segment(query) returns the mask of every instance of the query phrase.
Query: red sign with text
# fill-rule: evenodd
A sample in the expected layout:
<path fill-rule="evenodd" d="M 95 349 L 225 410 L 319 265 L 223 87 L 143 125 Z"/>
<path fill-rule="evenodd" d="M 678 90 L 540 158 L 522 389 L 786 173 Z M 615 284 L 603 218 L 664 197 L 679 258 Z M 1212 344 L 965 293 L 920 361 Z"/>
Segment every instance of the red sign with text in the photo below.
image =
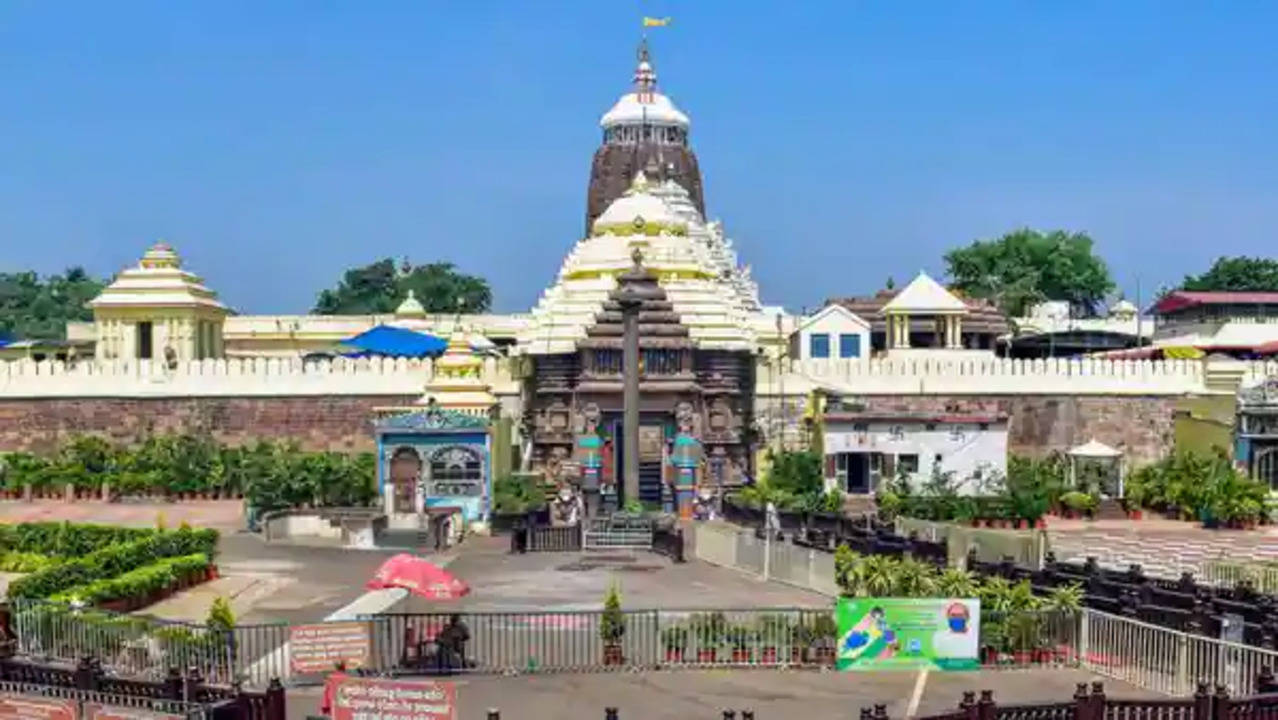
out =
<path fill-rule="evenodd" d="M 77 720 L 78 714 L 77 703 L 73 700 L 50 698 L 37 698 L 9 693 L 0 694 L 0 720 Z"/>
<path fill-rule="evenodd" d="M 451 682 L 382 680 L 335 675 L 330 677 L 328 682 L 336 685 L 324 693 L 331 698 L 331 716 L 333 720 L 456 720 L 456 688 Z"/>

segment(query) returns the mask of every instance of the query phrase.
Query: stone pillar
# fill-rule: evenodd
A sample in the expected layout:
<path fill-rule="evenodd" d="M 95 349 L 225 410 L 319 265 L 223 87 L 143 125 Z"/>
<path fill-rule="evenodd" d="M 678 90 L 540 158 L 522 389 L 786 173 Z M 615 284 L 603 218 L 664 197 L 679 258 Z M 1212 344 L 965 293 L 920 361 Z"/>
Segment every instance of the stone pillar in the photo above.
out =
<path fill-rule="evenodd" d="M 621 503 L 637 500 L 639 495 L 639 454 L 638 450 L 639 422 L 639 358 L 638 313 L 641 302 L 622 302 L 623 314 L 623 358 L 624 380 L 623 403 L 623 443 L 624 465 Z"/>
<path fill-rule="evenodd" d="M 910 333 L 911 326 L 910 319 L 910 315 L 907 313 L 902 313 L 899 317 L 899 323 L 901 327 L 901 348 L 911 348 Z"/>

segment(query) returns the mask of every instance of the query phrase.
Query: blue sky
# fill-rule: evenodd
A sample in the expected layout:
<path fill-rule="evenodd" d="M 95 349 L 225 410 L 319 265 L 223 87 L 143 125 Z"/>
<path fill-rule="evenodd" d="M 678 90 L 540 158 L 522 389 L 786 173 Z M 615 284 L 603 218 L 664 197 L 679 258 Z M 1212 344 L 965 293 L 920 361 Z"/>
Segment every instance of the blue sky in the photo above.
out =
<path fill-rule="evenodd" d="M 387 256 L 449 261 L 491 280 L 498 310 L 526 310 L 551 279 L 581 228 L 590 158 L 599 141 L 598 118 L 628 86 L 641 14 L 673 16 L 672 26 L 652 32 L 660 85 L 691 117 L 711 215 L 722 218 L 770 302 L 812 308 L 828 296 L 865 293 L 925 269 L 940 274 L 945 249 L 1022 226 L 1089 231 L 1129 295 L 1205 268 L 1218 254 L 1272 254 L 1278 217 L 1277 2 L 1072 2 L 576 2 L 61 2 L 0 0 L 0 269 L 54 271 L 75 263 L 105 276 L 129 264 L 157 237 L 169 239 L 221 295 L 243 313 L 302 312 L 345 268 Z"/>

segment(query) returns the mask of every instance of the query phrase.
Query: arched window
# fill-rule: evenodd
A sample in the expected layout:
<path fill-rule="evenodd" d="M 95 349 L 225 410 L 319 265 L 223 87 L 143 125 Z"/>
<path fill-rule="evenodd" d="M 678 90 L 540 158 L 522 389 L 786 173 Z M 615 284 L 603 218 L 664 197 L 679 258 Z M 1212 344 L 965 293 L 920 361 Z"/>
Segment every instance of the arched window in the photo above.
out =
<path fill-rule="evenodd" d="M 430 482 L 428 494 L 435 497 L 477 497 L 482 495 L 483 463 L 481 455 L 474 448 L 459 446 L 448 446 L 435 451 L 430 455 Z"/>

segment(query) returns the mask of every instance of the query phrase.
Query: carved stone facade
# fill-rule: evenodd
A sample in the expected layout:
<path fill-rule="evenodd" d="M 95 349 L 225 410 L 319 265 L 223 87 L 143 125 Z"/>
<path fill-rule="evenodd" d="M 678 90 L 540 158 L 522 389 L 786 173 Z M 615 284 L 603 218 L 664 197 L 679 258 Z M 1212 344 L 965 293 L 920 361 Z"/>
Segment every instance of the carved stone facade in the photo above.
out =
<path fill-rule="evenodd" d="M 663 484 L 669 480 L 668 447 L 681 428 L 694 436 L 706 450 L 703 484 L 735 485 L 751 465 L 749 429 L 753 412 L 754 360 L 748 352 L 698 350 L 653 275 L 646 276 L 657 299 L 643 301 L 638 314 L 640 357 L 640 500 L 660 502 Z M 574 354 L 535 356 L 525 412 L 532 430 L 533 462 L 552 481 L 578 481 L 579 469 L 569 465 L 575 449 L 585 446 L 594 447 L 597 443 L 582 443 L 583 435 L 596 434 L 602 438 L 602 485 L 613 486 L 621 467 L 623 396 L 623 319 L 620 304 L 611 300 L 605 304 Z"/>

